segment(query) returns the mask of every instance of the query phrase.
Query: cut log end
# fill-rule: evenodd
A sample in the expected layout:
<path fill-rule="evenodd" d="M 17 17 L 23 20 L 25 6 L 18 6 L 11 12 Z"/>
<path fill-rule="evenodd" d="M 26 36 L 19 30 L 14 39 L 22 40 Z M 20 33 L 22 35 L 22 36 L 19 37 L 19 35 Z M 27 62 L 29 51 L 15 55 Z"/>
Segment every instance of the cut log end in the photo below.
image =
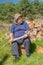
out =
<path fill-rule="evenodd" d="M 37 46 L 36 52 L 40 54 L 43 54 L 43 46 L 39 46 L 38 48 Z"/>

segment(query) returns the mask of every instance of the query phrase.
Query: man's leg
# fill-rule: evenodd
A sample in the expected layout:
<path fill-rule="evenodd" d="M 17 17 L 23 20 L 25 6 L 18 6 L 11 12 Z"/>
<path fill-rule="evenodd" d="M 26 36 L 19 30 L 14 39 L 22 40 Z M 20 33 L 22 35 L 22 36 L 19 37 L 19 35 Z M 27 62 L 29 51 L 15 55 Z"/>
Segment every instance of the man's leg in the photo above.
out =
<path fill-rule="evenodd" d="M 30 39 L 27 38 L 23 40 L 25 41 L 23 42 L 26 52 L 26 56 L 29 56 L 30 54 Z"/>
<path fill-rule="evenodd" d="M 16 59 L 20 58 L 19 57 L 19 53 L 18 48 L 19 50 L 18 45 L 18 43 L 17 42 L 13 42 L 12 45 L 12 55 L 15 56 Z"/>

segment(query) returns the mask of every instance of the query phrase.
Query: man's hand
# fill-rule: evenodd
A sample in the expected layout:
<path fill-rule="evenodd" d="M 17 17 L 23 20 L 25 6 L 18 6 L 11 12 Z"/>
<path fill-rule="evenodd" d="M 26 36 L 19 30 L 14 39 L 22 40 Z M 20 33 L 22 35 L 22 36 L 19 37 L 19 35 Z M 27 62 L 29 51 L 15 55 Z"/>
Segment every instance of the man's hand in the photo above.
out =
<path fill-rule="evenodd" d="M 10 34 L 10 38 L 9 43 L 12 43 L 14 40 L 13 34 L 11 32 Z"/>
<path fill-rule="evenodd" d="M 12 43 L 14 40 L 15 39 L 11 39 L 10 38 L 9 43 Z"/>
<path fill-rule="evenodd" d="M 26 34 L 25 33 L 23 38 L 27 38 L 29 36 Z"/>
<path fill-rule="evenodd" d="M 29 36 L 30 32 L 31 31 L 26 31 L 23 38 L 27 38 Z"/>

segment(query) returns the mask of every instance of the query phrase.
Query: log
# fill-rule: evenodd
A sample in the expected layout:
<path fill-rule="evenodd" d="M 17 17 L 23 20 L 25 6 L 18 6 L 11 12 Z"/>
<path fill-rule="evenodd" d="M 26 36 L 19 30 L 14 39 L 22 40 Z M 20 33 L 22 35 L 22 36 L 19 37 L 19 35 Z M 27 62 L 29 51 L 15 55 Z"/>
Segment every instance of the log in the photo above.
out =
<path fill-rule="evenodd" d="M 30 28 L 34 28 L 35 26 L 35 22 L 34 21 L 29 23 Z"/>
<path fill-rule="evenodd" d="M 24 44 L 21 44 L 20 47 L 21 52 L 19 52 L 23 55 L 26 55 L 25 48 L 24 49 Z"/>
<path fill-rule="evenodd" d="M 36 50 L 37 53 L 42 54 L 43 54 L 43 46 L 38 46 Z"/>
<path fill-rule="evenodd" d="M 39 31 L 38 34 L 38 35 L 42 35 L 43 37 L 43 31 Z"/>

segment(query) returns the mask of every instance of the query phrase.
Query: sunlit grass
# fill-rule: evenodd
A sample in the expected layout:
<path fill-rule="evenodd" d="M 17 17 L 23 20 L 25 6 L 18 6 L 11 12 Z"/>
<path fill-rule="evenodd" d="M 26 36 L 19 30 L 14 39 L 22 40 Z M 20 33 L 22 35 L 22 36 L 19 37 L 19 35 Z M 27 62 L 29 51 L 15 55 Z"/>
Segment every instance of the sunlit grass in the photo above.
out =
<path fill-rule="evenodd" d="M 7 44 L 4 48 L 0 49 L 0 61 L 0 65 L 43 65 L 43 54 L 39 54 L 35 51 L 37 47 L 38 46 L 39 46 L 43 45 L 43 40 L 39 41 L 37 40 L 32 42 L 31 45 L 30 50 L 31 52 L 30 57 L 27 58 L 25 54 L 24 56 L 22 55 L 19 61 L 15 63 L 13 63 L 13 58 L 15 57 L 12 56 L 12 52 L 11 48 L 12 44 L 9 44 L 7 39 L 6 38 L 1 42 L 0 43 L 0 48 L 5 44 L 7 43 Z M 1 34 L 0 32 L 1 36 L 6 32 L 2 32 Z"/>

